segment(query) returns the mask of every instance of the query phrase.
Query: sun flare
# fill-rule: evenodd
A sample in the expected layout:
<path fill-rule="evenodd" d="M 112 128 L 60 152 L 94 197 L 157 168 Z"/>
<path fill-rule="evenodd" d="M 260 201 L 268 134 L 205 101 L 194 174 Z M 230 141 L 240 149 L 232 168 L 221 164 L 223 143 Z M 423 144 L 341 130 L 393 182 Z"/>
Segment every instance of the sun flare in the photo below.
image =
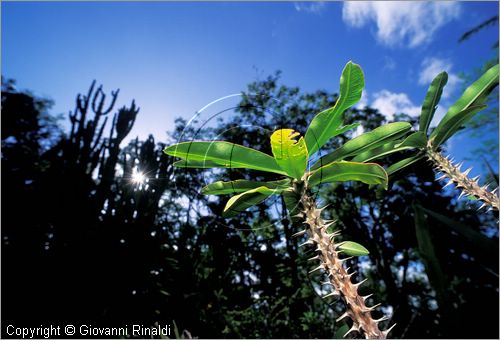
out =
<path fill-rule="evenodd" d="M 139 171 L 136 169 L 134 169 L 132 175 L 131 179 L 133 183 L 138 184 L 143 184 L 146 179 L 146 177 L 143 172 Z"/>

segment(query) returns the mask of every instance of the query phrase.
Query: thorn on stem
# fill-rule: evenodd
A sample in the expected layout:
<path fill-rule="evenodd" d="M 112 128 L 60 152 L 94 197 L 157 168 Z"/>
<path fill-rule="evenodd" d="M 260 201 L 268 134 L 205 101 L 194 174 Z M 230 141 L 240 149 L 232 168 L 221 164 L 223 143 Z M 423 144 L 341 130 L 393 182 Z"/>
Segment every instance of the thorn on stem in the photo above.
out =
<path fill-rule="evenodd" d="M 352 256 L 345 258 L 337 260 L 342 264 L 347 261 L 353 258 L 353 256 Z"/>
<path fill-rule="evenodd" d="M 357 288 L 368 280 L 366 277 L 365 279 L 353 285 L 356 289 Z"/>
<path fill-rule="evenodd" d="M 333 296 L 337 296 L 341 295 L 336 291 L 334 291 L 328 294 L 323 296 L 323 297 L 321 298 L 326 299 Z"/>
<path fill-rule="evenodd" d="M 373 295 L 374 294 L 370 294 L 368 295 L 364 296 L 361 298 L 365 301 Z"/>
<path fill-rule="evenodd" d="M 301 230 L 303 231 L 300 231 L 292 235 L 292 238 L 298 237 L 304 235 L 306 232 L 306 230 Z"/>
<path fill-rule="evenodd" d="M 451 180 L 449 180 L 448 183 L 443 186 L 443 189 L 453 184 L 453 181 Z"/>
<path fill-rule="evenodd" d="M 384 336 L 387 337 L 387 336 L 390 332 L 396 325 L 396 324 L 392 325 L 391 327 L 385 331 L 383 331 Z"/>
<path fill-rule="evenodd" d="M 370 311 L 371 311 L 377 308 L 382 304 L 380 303 L 378 303 L 370 307 L 367 307 L 367 310 Z"/>
<path fill-rule="evenodd" d="M 314 243 L 314 241 L 310 239 L 308 239 L 308 240 L 298 246 L 301 247 L 307 245 L 313 245 Z"/>
<path fill-rule="evenodd" d="M 349 313 L 348 312 L 344 312 L 346 313 L 343 313 L 340 317 L 336 319 L 336 322 L 338 322 L 342 320 L 347 317 L 349 317 Z"/>
<path fill-rule="evenodd" d="M 320 256 L 318 255 L 315 256 L 308 259 L 306 260 L 308 261 L 319 260 L 320 258 Z"/>
<path fill-rule="evenodd" d="M 358 329 L 358 326 L 354 325 L 343 335 L 344 338 L 350 333 L 354 331 L 358 331 L 359 327 Z"/>
<path fill-rule="evenodd" d="M 311 274 L 322 269 L 324 269 L 324 268 L 323 264 L 320 264 L 319 266 L 310 271 L 309 270 L 309 274 Z"/>
<path fill-rule="evenodd" d="M 388 317 L 386 316 L 384 316 L 378 319 L 374 320 L 375 323 L 379 323 L 383 321 L 388 320 Z"/>

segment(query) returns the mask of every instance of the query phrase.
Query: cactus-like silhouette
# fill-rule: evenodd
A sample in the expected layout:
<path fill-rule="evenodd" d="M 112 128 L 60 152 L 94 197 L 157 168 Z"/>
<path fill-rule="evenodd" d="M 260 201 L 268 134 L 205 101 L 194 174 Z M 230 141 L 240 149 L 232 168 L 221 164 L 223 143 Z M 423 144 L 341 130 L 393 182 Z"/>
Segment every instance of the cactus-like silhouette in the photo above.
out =
<path fill-rule="evenodd" d="M 111 99 L 110 103 L 106 103 L 106 95 L 102 89 L 102 85 L 95 89 L 96 82 L 94 79 L 86 95 L 78 94 L 76 100 L 76 105 L 74 110 L 68 114 L 71 124 L 70 134 L 64 148 L 63 157 L 70 162 L 82 167 L 79 168 L 86 174 L 92 174 L 96 167 L 99 160 L 99 157 L 105 146 L 104 140 L 102 138 L 106 124 L 108 119 L 107 115 L 111 112 L 116 102 L 119 90 L 111 91 Z M 100 122 L 102 117 L 104 117 L 104 121 Z"/>

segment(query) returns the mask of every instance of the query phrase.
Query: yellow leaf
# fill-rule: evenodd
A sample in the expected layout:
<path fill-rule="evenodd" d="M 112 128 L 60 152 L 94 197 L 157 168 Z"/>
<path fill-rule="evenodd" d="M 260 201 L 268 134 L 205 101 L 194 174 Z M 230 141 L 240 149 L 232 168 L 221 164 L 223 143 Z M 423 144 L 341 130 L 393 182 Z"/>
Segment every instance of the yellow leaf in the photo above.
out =
<path fill-rule="evenodd" d="M 281 129 L 274 132 L 271 137 L 271 145 L 273 154 L 277 164 L 283 170 L 291 177 L 298 179 L 301 179 L 306 169 L 307 165 L 308 151 L 303 137 L 298 138 L 301 134 L 291 129 Z"/>

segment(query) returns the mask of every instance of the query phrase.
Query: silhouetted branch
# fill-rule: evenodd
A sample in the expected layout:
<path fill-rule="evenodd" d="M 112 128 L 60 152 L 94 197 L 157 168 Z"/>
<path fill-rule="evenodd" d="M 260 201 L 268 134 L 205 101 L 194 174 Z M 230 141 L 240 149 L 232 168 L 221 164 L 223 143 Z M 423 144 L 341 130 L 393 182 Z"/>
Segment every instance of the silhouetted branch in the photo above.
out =
<path fill-rule="evenodd" d="M 466 40 L 475 34 L 487 27 L 494 24 L 496 21 L 497 23 L 499 18 L 498 15 L 494 15 L 494 16 L 484 21 L 463 34 L 458 41 L 458 42 L 462 42 Z M 496 44 L 498 47 L 498 42 Z"/>

